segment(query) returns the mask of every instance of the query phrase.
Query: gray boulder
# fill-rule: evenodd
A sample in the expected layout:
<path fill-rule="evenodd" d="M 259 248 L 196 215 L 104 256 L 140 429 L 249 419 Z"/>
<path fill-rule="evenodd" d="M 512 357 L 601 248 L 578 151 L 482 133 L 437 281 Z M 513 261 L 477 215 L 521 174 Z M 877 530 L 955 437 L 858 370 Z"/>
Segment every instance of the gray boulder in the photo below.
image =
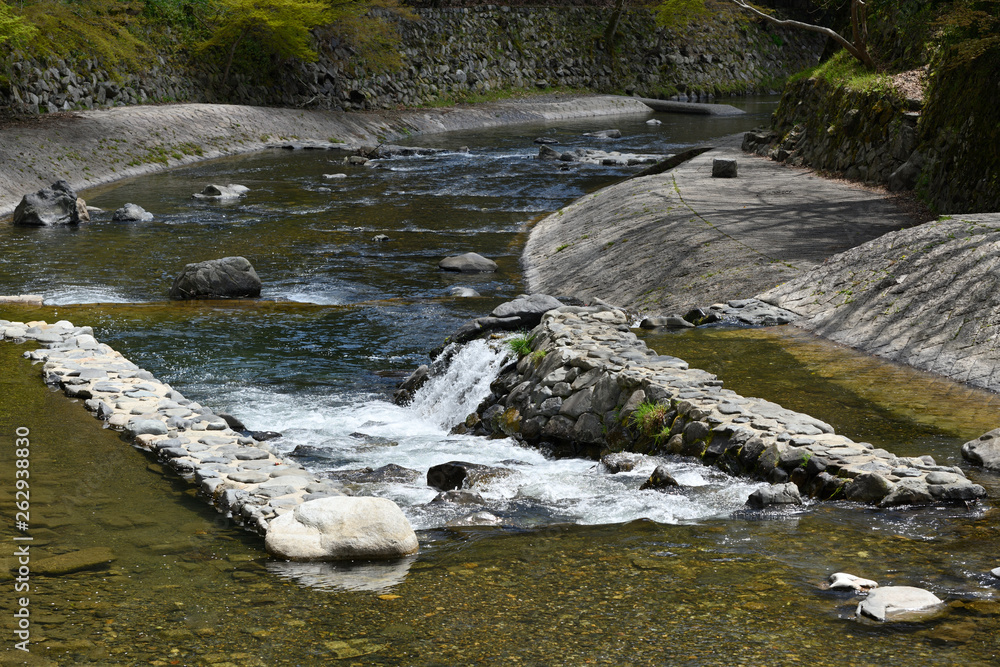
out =
<path fill-rule="evenodd" d="M 548 161 L 557 161 L 561 159 L 562 153 L 552 148 L 548 145 L 542 145 L 539 150 L 538 159 Z"/>
<path fill-rule="evenodd" d="M 76 193 L 66 181 L 60 179 L 49 188 L 45 188 L 24 196 L 13 213 L 13 224 L 20 226 L 51 226 L 69 224 L 76 224 L 89 220 L 85 202 L 77 197 Z"/>
<path fill-rule="evenodd" d="M 793 483 L 789 482 L 782 484 L 776 484 L 755 490 L 746 501 L 746 506 L 755 509 L 762 509 L 768 507 L 802 505 L 802 500 L 798 487 Z"/>
<path fill-rule="evenodd" d="M 609 129 L 585 133 L 583 136 L 607 139 L 617 139 L 622 137 L 621 131 L 617 129 Z"/>
<path fill-rule="evenodd" d="M 236 256 L 188 264 L 174 282 L 169 293 L 169 298 L 174 300 L 224 298 L 255 298 L 260 296 L 261 282 L 250 262 L 242 257 Z"/>
<path fill-rule="evenodd" d="M 530 296 L 522 295 L 513 300 L 499 305 L 491 312 L 491 316 L 498 318 L 520 317 L 525 328 L 533 328 L 539 324 L 544 313 L 564 305 L 557 299 L 548 295 L 540 294 L 535 294 Z"/>
<path fill-rule="evenodd" d="M 427 472 L 427 485 L 442 491 L 449 491 L 457 489 L 469 489 L 488 483 L 493 480 L 509 476 L 513 473 L 512 469 L 458 461 L 452 461 L 447 463 L 432 466 Z"/>
<path fill-rule="evenodd" d="M 613 453 L 606 455 L 601 458 L 601 464 L 609 474 L 616 474 L 622 472 L 629 472 L 633 470 L 640 461 L 640 457 L 638 455 L 621 452 L 623 453 Z"/>
<path fill-rule="evenodd" d="M 965 443 L 961 449 L 963 457 L 971 463 L 993 470 L 1000 470 L 1000 429 L 994 429 L 976 439 Z"/>
<path fill-rule="evenodd" d="M 208 200 L 232 200 L 237 199 L 249 192 L 249 188 L 245 186 L 236 184 L 220 185 L 210 184 L 204 188 L 202 192 L 193 195 L 194 198 Z"/>
<path fill-rule="evenodd" d="M 907 621 L 918 620 L 936 611 L 943 601 L 929 591 L 915 587 L 903 586 L 888 586 L 874 589 L 858 606 L 856 613 L 859 617 L 863 615 L 879 621 Z"/>
<path fill-rule="evenodd" d="M 409 522 L 396 504 L 386 498 L 335 496 L 307 501 L 270 522 L 265 539 L 265 548 L 271 555 L 293 561 L 372 560 L 392 559 L 416 553 L 419 547 L 416 536 Z"/>
<path fill-rule="evenodd" d="M 470 252 L 464 254 L 445 258 L 439 262 L 439 268 L 446 271 L 451 271 L 465 273 L 486 273 L 495 272 L 498 267 L 495 262 L 476 253 Z"/>
<path fill-rule="evenodd" d="M 153 220 L 153 215 L 149 213 L 139 206 L 132 203 L 127 203 L 115 211 L 112 216 L 112 221 L 119 222 L 132 222 L 130 221 L 147 222 Z"/>
<path fill-rule="evenodd" d="M 657 467 L 648 479 L 640 486 L 640 490 L 645 490 L 649 489 L 663 491 L 676 489 L 680 487 L 679 483 L 673 477 L 666 466 L 661 465 Z"/>

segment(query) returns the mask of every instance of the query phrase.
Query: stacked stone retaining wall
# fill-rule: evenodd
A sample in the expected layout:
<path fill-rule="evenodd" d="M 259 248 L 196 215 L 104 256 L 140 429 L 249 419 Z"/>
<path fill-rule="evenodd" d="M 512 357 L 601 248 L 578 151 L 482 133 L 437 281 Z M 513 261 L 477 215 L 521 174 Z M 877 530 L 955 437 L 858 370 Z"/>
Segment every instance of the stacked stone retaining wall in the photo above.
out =
<path fill-rule="evenodd" d="M 0 65 L 0 105 L 35 112 L 87 109 L 156 102 L 205 102 L 349 110 L 416 106 L 504 89 L 534 90 L 558 86 L 656 97 L 674 95 L 679 99 L 705 99 L 712 95 L 771 90 L 790 74 L 816 63 L 824 40 L 812 33 L 784 30 L 723 15 L 676 34 L 656 26 L 651 11 L 632 10 L 623 17 L 613 55 L 608 54 L 602 42 L 609 11 L 594 7 L 520 8 L 488 6 L 472 8 L 418 9 L 419 20 L 393 18 L 399 26 L 403 67 L 396 72 L 380 73 L 367 70 L 350 47 L 326 30 L 315 31 L 320 59 L 315 63 L 290 63 L 273 81 L 235 72 L 228 83 L 222 81 L 221 68 L 159 55 L 154 66 L 143 72 L 123 74 L 93 59 L 47 61 L 27 60 L 12 52 Z"/>
<path fill-rule="evenodd" d="M 898 457 L 885 450 L 838 435 L 829 424 L 762 399 L 744 397 L 722 387 L 722 382 L 708 372 L 691 368 L 681 359 L 655 354 L 629 330 L 627 313 L 607 306 L 563 307 L 546 313 L 530 335 L 532 351 L 503 371 L 491 387 L 492 393 L 459 429 L 512 437 L 532 445 L 594 453 L 629 451 L 649 454 L 690 456 L 735 475 L 744 475 L 776 483 L 793 482 L 803 494 L 820 499 L 843 499 L 890 506 L 973 500 L 985 496 L 984 488 L 968 481 L 960 468 L 936 465 L 931 457 Z"/>
<path fill-rule="evenodd" d="M 748 133 L 743 149 L 780 161 L 840 173 L 849 179 L 890 185 L 895 189 L 913 189 L 918 171 L 911 174 L 904 169 L 917 147 L 917 128 L 919 114 L 904 97 L 893 91 L 875 90 L 850 90 L 830 83 L 820 78 L 806 78 L 788 85 L 773 117 L 770 131 Z"/>

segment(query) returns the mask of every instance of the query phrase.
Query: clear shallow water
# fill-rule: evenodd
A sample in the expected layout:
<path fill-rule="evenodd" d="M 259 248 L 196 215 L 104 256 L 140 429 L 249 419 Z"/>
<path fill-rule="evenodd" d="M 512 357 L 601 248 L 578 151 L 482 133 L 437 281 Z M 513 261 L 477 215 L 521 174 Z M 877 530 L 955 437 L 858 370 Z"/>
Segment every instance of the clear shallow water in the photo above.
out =
<path fill-rule="evenodd" d="M 754 520 L 732 514 L 753 486 L 679 460 L 670 462 L 689 491 L 672 497 L 636 490 L 656 461 L 629 475 L 606 476 L 590 461 L 549 459 L 509 443 L 447 435 L 448 426 L 476 401 L 471 389 L 494 353 L 473 348 L 464 374 L 408 410 L 387 402 L 393 385 L 458 325 L 521 291 L 517 259 L 529 220 L 625 173 L 591 166 L 565 173 L 531 160 L 533 137 L 546 134 L 584 146 L 580 132 L 614 126 L 637 138 L 626 150 L 677 150 L 689 136 L 714 129 L 660 115 L 668 127 L 614 121 L 424 138 L 414 142 L 455 150 L 440 157 L 393 160 L 385 170 L 350 169 L 347 181 L 325 181 L 321 174 L 341 171 L 328 154 L 275 152 L 196 166 L 87 193 L 89 202 L 110 210 L 130 200 L 159 216 L 153 224 L 125 226 L 99 220 L 78 230 L 0 230 L 0 292 L 43 292 L 51 305 L 40 309 L 4 308 L 0 317 L 91 324 L 100 337 L 192 398 L 242 417 L 252 428 L 283 431 L 283 448 L 311 447 L 303 462 L 319 471 L 396 463 L 418 470 L 451 459 L 508 464 L 517 472 L 482 489 L 490 507 L 509 528 L 440 529 L 463 510 L 427 506 L 434 493 L 419 482 L 358 488 L 397 499 L 420 531 L 421 556 L 385 567 L 291 566 L 266 558 L 260 544 L 198 502 L 188 487 L 96 425 L 84 410 L 42 387 L 16 346 L 4 346 L 0 425 L 29 425 L 38 435 L 36 516 L 39 556 L 108 543 L 119 557 L 107 570 L 35 580 L 38 651 L 63 663 L 309 665 L 344 658 L 360 664 L 799 664 L 995 664 L 1000 626 L 997 582 L 988 575 L 1000 550 L 995 508 L 883 512 L 841 505 L 816 505 L 780 519 Z M 981 395 L 926 385 L 875 366 L 867 376 L 829 345 L 807 356 L 803 344 L 714 331 L 649 343 L 721 374 L 729 387 L 811 411 L 853 437 L 958 463 L 956 445 L 994 425 Z M 892 583 L 927 586 L 952 603 L 944 617 L 925 624 L 874 626 L 851 619 L 856 600 L 819 591 L 817 583 L 837 569 Z M 185 262 L 232 254 L 246 254 L 265 281 L 265 298 L 312 302 L 168 304 L 162 301 L 172 277 Z M 437 273 L 439 258 L 469 249 L 498 259 L 500 273 L 474 277 Z M 188 198 L 209 182 L 240 182 L 255 190 L 235 205 L 202 204 Z M 458 300 L 446 295 L 452 285 L 474 286 L 484 297 Z M 3 479 L 12 479 L 9 447 L 0 448 Z M 11 505 L 8 487 L 0 487 L 5 518 Z M 387 245 L 370 241 L 377 232 L 392 237 Z"/>

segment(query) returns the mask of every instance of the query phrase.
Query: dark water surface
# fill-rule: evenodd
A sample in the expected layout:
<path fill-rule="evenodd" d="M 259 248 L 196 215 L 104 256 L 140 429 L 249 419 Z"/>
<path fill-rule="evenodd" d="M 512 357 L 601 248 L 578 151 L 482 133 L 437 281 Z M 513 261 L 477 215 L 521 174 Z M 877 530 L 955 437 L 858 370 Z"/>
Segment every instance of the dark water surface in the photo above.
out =
<path fill-rule="evenodd" d="M 1000 564 L 1000 531 L 994 506 L 882 511 L 843 504 L 812 505 L 797 513 L 764 520 L 733 514 L 753 486 L 679 460 L 668 461 L 691 485 L 676 497 L 636 490 L 655 460 L 634 475 L 603 476 L 589 461 L 552 461 L 506 442 L 448 436 L 446 423 L 465 408 L 456 393 L 427 401 L 424 411 L 394 407 L 386 401 L 394 382 L 462 321 L 521 291 L 517 260 L 528 221 L 627 173 L 588 166 L 563 173 L 533 160 L 532 138 L 543 133 L 584 146 L 580 132 L 616 126 L 632 138 L 612 149 L 669 153 L 709 136 L 744 128 L 659 115 L 665 125 L 653 129 L 641 118 L 419 138 L 419 144 L 472 151 L 394 160 L 375 170 L 330 164 L 331 154 L 275 152 L 204 164 L 88 192 L 88 202 L 110 210 L 131 200 L 156 214 L 155 222 L 128 226 L 100 219 L 77 230 L 0 230 L 0 293 L 42 292 L 50 305 L 35 309 L 4 307 L 0 317 L 92 324 L 96 335 L 194 400 L 239 414 L 252 428 L 282 430 L 286 452 L 306 444 L 315 455 L 300 460 L 317 471 L 396 462 L 415 469 L 456 458 L 522 461 L 514 481 L 483 490 L 491 509 L 508 527 L 453 530 L 442 525 L 453 516 L 426 509 L 433 492 L 417 484 L 358 489 L 394 498 L 420 530 L 421 555 L 387 567 L 289 566 L 266 557 L 260 542 L 203 505 L 187 484 L 128 446 L 67 398 L 44 387 L 16 344 L 0 344 L 0 499 L 4 541 L 12 545 L 13 428 L 32 429 L 32 558 L 107 544 L 118 557 L 107 569 L 31 579 L 32 651 L 62 664 L 308 665 L 609 664 L 756 665 L 995 664 L 1000 646 L 999 585 L 988 573 Z M 842 351 L 798 332 L 719 329 L 649 337 L 649 345 L 719 374 L 731 389 L 810 412 L 844 433 L 905 455 L 930 453 L 943 462 L 961 464 L 956 446 L 995 425 L 996 398 Z M 820 590 L 818 583 L 840 569 L 895 585 L 925 586 L 950 603 L 939 617 L 924 623 L 878 625 L 853 619 L 857 599 Z M 171 278 L 185 262 L 241 253 L 253 261 L 274 303 L 170 304 L 163 301 Z M 438 273 L 436 263 L 442 256 L 471 250 L 495 258 L 502 268 L 497 274 L 470 277 Z M 242 183 L 253 189 L 246 199 L 226 206 L 190 200 L 207 182 Z M 455 391 L 472 391 L 474 375 L 499 354 L 483 349 Z M 8 638 L 12 636 L 13 581 L 3 580 L 0 602 Z M 457 300 L 446 292 L 453 285 L 473 286 L 483 297 Z M 347 180 L 325 181 L 323 173 L 348 172 Z M 996 478 L 978 475 L 996 497 Z M 393 239 L 383 245 L 370 240 L 379 232 Z"/>

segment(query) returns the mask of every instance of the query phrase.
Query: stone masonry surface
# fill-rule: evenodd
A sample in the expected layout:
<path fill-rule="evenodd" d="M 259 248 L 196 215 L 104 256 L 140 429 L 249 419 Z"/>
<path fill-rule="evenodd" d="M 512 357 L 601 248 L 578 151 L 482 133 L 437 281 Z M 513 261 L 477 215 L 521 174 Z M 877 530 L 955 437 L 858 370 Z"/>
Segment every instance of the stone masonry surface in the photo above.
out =
<path fill-rule="evenodd" d="M 149 452 L 199 488 L 200 494 L 221 512 L 226 513 L 249 530 L 265 535 L 270 520 L 290 511 L 304 502 L 324 497 L 350 495 L 335 481 L 319 479 L 296 463 L 278 458 L 263 444 L 232 430 L 223 418 L 192 401 L 94 338 L 91 327 L 77 327 L 65 320 L 49 324 L 40 320 L 24 323 L 0 320 L 0 338 L 10 341 L 35 340 L 41 348 L 25 352 L 24 356 L 42 364 L 44 382 L 62 389 L 68 397 L 81 400 L 88 411 L 114 429 L 123 431 L 134 445 Z"/>
<path fill-rule="evenodd" d="M 1000 391 L 1000 219 L 1000 213 L 950 216 L 912 228 L 890 233 L 836 256 L 816 268 L 760 295 L 761 299 L 800 315 L 794 324 L 862 351 L 994 391 Z"/>
<path fill-rule="evenodd" d="M 657 355 L 630 331 L 626 312 L 607 306 L 566 306 L 547 312 L 530 335 L 532 351 L 504 370 L 492 385 L 492 393 L 464 425 L 511 437 L 538 446 L 553 444 L 606 453 L 620 451 L 691 456 L 732 474 L 745 475 L 775 483 L 793 482 L 803 494 L 824 500 L 839 499 L 891 506 L 974 500 L 985 496 L 984 488 L 968 481 L 960 468 L 936 465 L 931 457 L 898 457 L 887 451 L 835 434 L 829 425 L 806 414 L 794 412 L 762 399 L 745 397 L 723 388 L 721 380 L 674 357 Z M 641 424 L 634 416 L 654 408 L 657 415 Z"/>
<path fill-rule="evenodd" d="M 619 25 L 615 54 L 608 54 L 599 39 L 609 19 L 606 7 L 474 7 L 416 9 L 416 21 L 384 15 L 399 27 L 401 68 L 390 72 L 369 71 L 351 47 L 328 30 L 314 31 L 319 58 L 315 63 L 291 62 L 269 80 L 261 72 L 233 74 L 229 82 L 222 82 L 222 65 L 203 61 L 188 65 L 160 54 L 155 65 L 139 73 L 118 72 L 96 60 L 28 61 L 11 52 L 0 63 L 10 84 L 0 87 L 0 104 L 33 112 L 77 110 L 163 102 L 206 102 L 339 110 L 389 109 L 505 89 L 535 90 L 540 87 L 563 86 L 606 92 L 623 91 L 653 97 L 676 91 L 678 100 L 703 99 L 710 94 L 769 91 L 787 76 L 816 63 L 825 42 L 820 35 L 725 17 L 704 21 L 678 33 L 656 27 L 653 13 L 644 9 L 627 12 Z"/>

